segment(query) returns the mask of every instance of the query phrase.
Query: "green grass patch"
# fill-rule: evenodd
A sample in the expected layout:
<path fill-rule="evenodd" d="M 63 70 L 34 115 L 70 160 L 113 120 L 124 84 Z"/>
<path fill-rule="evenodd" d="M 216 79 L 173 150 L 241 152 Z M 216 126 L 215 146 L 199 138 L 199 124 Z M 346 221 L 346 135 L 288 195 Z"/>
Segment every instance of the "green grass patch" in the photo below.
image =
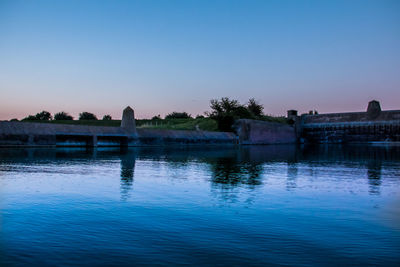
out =
<path fill-rule="evenodd" d="M 183 119 L 164 119 L 156 120 L 140 119 L 136 120 L 136 124 L 138 128 L 162 129 L 171 130 L 193 130 L 214 131 L 218 131 L 218 125 L 216 120 L 209 118 L 200 118 L 196 119 L 192 118 L 187 118 Z M 121 120 L 62 120 L 42 121 L 36 120 L 34 121 L 22 121 L 25 122 L 46 123 L 57 124 L 82 125 L 94 126 L 98 126 L 119 127 L 121 123 Z M 287 119 L 284 117 L 262 116 L 262 120 L 266 121 L 282 123 L 287 123 Z"/>
<path fill-rule="evenodd" d="M 288 122 L 287 118 L 283 116 L 279 117 L 272 116 L 266 115 L 263 116 L 259 119 L 261 120 L 270 122 L 274 122 L 288 124 Z"/>
<path fill-rule="evenodd" d="M 186 119 L 175 119 L 153 120 L 137 120 L 137 124 L 138 128 L 166 129 L 171 130 L 195 130 L 214 131 L 218 131 L 217 123 L 215 120 L 208 118 L 199 118 L 197 119 L 190 118 Z"/>
<path fill-rule="evenodd" d="M 170 119 L 152 120 L 140 119 L 136 120 L 136 124 L 138 128 L 151 128 L 155 129 L 178 130 L 194 130 L 217 131 L 217 123 L 215 120 L 207 118 L 200 118 L 198 119 L 188 118 L 186 119 Z M 55 124 L 84 125 L 93 126 L 98 126 L 119 127 L 121 123 L 121 120 L 62 120 L 42 121 L 36 120 L 34 121 L 22 121 L 25 122 L 46 123 Z"/>

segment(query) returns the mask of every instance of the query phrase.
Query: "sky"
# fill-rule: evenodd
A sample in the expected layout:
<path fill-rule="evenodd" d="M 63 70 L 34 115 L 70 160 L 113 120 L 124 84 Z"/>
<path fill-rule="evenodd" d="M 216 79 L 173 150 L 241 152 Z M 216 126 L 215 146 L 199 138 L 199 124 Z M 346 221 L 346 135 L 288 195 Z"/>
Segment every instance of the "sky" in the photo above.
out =
<path fill-rule="evenodd" d="M 301 113 L 313 110 L 324 113 L 366 110 L 368 101 L 375 99 L 380 101 L 383 109 L 400 109 L 400 1 L 369 0 L 335 1 L 282 0 L 274 1 L 201 0 L 85 1 L 36 1 L 0 0 L 0 120 L 17 119 L 46 110 L 52 113 L 65 111 L 76 117 L 83 111 L 93 112 L 100 117 L 109 113 L 116 119 L 121 118 L 123 108 L 129 105 L 134 109 L 136 118 L 150 118 L 155 115 L 164 115 L 174 111 L 185 111 L 195 116 L 209 110 L 209 100 L 226 96 L 244 103 L 255 97 L 265 108 L 265 113 L 273 115 L 285 115 L 287 110 L 296 109 Z"/>

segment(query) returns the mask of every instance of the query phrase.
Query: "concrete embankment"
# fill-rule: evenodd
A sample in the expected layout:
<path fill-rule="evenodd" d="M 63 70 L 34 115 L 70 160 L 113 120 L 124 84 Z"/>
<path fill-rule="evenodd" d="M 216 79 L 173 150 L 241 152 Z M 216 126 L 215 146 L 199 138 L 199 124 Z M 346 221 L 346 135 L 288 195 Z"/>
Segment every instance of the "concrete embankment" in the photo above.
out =
<path fill-rule="evenodd" d="M 41 123 L 19 122 L 0 122 L 0 146 L 121 146 L 147 146 L 151 145 L 190 144 L 225 144 L 233 145 L 237 143 L 237 139 L 234 133 L 219 132 L 193 131 L 158 130 L 156 129 L 129 129 L 122 127 L 107 127 L 93 126 L 71 125 Z"/>
<path fill-rule="evenodd" d="M 293 144 L 297 142 L 296 134 L 294 127 L 286 124 L 280 123 L 263 121 L 246 119 L 241 119 L 235 122 L 234 127 L 239 139 L 240 144 L 247 145 L 259 145 L 282 144 Z"/>
<path fill-rule="evenodd" d="M 237 138 L 234 133 L 224 132 L 192 131 L 163 130 L 151 129 L 136 129 L 136 127 L 133 108 L 128 107 L 123 110 L 122 120 L 120 127 L 109 127 L 59 124 L 47 123 L 21 122 L 0 122 L 0 146 L 148 146 L 171 145 L 201 145 L 205 144 L 220 145 L 237 145 Z"/>
<path fill-rule="evenodd" d="M 366 112 L 341 113 L 329 114 L 304 114 L 297 117 L 297 111 L 293 110 L 288 111 L 288 121 L 292 121 L 293 125 L 255 120 L 243 119 L 236 121 L 234 128 L 235 133 L 227 132 L 187 131 L 152 129 L 136 129 L 133 109 L 128 107 L 124 110 L 120 127 L 109 127 L 22 122 L 0 122 L 0 146 L 145 146 L 180 145 L 260 145 L 304 143 L 365 143 L 382 142 L 393 143 L 400 142 L 400 110 L 382 111 L 378 101 L 370 101 Z"/>
<path fill-rule="evenodd" d="M 379 101 L 370 101 L 366 112 L 355 112 L 343 113 L 321 114 L 303 115 L 297 118 L 297 125 L 300 130 L 300 138 L 305 141 L 311 143 L 364 143 L 383 142 L 392 143 L 400 141 L 400 110 L 381 111 Z"/>
<path fill-rule="evenodd" d="M 198 145 L 207 144 L 237 144 L 237 138 L 234 133 L 226 132 L 195 131 L 169 130 L 145 129 L 137 129 L 137 131 L 140 145 L 152 145 L 175 144 L 200 144 Z"/>

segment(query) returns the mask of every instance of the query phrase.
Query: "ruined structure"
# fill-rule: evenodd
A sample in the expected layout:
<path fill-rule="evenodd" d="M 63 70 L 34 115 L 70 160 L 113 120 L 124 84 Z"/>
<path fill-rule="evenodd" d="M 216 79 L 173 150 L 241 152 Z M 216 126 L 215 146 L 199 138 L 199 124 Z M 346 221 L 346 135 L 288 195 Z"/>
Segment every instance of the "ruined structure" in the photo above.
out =
<path fill-rule="evenodd" d="M 136 127 L 133 108 L 127 107 L 123 112 L 121 127 L 90 126 L 80 125 L 71 125 L 47 123 L 21 122 L 0 122 L 0 146 L 89 146 L 93 147 L 100 146 L 143 146 L 177 144 L 217 144 L 230 145 L 237 144 L 237 137 L 232 133 L 197 131 L 160 130 L 156 129 L 136 129 Z"/>
<path fill-rule="evenodd" d="M 304 114 L 300 116 L 291 117 L 295 122 L 295 126 L 297 137 L 300 142 L 315 143 L 355 143 L 378 142 L 400 142 L 400 110 L 396 110 L 382 111 L 378 101 L 374 100 L 369 102 L 366 112 L 335 113 L 327 114 Z"/>
<path fill-rule="evenodd" d="M 294 127 L 287 124 L 247 119 L 240 119 L 235 122 L 234 127 L 236 133 L 238 137 L 239 143 L 245 145 L 258 145 L 281 144 L 293 144 L 297 142 L 296 133 L 295 135 Z"/>
<path fill-rule="evenodd" d="M 245 145 L 257 145 L 307 143 L 357 143 L 380 142 L 400 142 L 400 110 L 382 111 L 379 102 L 374 100 L 369 103 L 366 112 L 337 113 L 327 114 L 305 114 L 298 116 L 295 110 L 288 111 L 288 122 L 293 125 L 245 119 L 236 121 L 234 128 L 235 133 L 229 132 L 187 131 L 148 129 L 136 129 L 133 109 L 129 107 L 124 109 L 120 127 L 111 127 L 22 122 L 0 122 L 0 146 L 112 146 L 144 146 L 177 144 L 182 145 L 198 145 L 211 144 L 234 145 L 238 144 Z"/>

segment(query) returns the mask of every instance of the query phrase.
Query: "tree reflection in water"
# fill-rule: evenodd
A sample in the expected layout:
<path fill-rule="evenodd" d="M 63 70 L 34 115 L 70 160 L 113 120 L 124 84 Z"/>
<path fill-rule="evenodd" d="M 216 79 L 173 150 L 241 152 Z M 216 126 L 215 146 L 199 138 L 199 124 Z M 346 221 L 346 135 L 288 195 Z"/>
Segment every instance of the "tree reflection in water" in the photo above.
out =
<path fill-rule="evenodd" d="M 24 172 L 47 172 L 46 164 L 61 165 L 57 172 L 65 172 L 69 173 L 72 169 L 64 167 L 79 164 L 82 159 L 86 162 L 107 159 L 120 159 L 120 191 L 122 200 L 127 200 L 133 187 L 134 171 L 136 158 L 144 159 L 154 162 L 166 161 L 173 171 L 194 162 L 206 163 L 209 174 L 212 192 L 234 202 L 243 190 L 255 190 L 265 183 L 267 166 L 274 162 L 287 163 L 286 178 L 286 190 L 295 190 L 305 171 L 324 166 L 332 166 L 339 168 L 356 166 L 366 170 L 365 180 L 369 187 L 369 194 L 379 194 L 383 183 L 385 183 L 383 170 L 385 170 L 387 164 L 397 164 L 400 160 L 400 147 L 393 145 L 380 146 L 370 145 L 329 145 L 307 146 L 280 145 L 274 146 L 220 147 L 211 146 L 178 148 L 174 147 L 150 148 L 102 148 L 93 149 L 81 148 L 66 148 L 46 149 L 42 148 L 12 149 L 0 149 L 0 173 L 14 170 L 17 165 L 19 169 L 24 168 Z M 177 171 L 177 175 L 168 175 L 170 179 L 187 178 Z M 83 168 L 79 168 L 80 174 L 85 175 L 92 170 Z M 309 177 L 316 176 L 312 172 Z"/>
<path fill-rule="evenodd" d="M 238 200 L 242 186 L 247 190 L 252 191 L 262 184 L 263 163 L 255 163 L 240 159 L 243 154 L 240 153 L 238 157 L 219 158 L 212 162 L 210 162 L 211 168 L 211 184 L 213 193 L 225 202 L 235 202 Z M 254 198 L 252 194 L 246 194 L 247 199 L 243 201 L 250 205 Z"/>
<path fill-rule="evenodd" d="M 262 164 L 242 163 L 239 162 L 233 158 L 223 158 L 217 160 L 215 164 L 212 164 L 212 183 L 215 184 L 220 185 L 225 188 L 233 187 L 239 185 L 247 185 L 251 188 L 262 184 L 260 177 L 262 173 Z"/>

